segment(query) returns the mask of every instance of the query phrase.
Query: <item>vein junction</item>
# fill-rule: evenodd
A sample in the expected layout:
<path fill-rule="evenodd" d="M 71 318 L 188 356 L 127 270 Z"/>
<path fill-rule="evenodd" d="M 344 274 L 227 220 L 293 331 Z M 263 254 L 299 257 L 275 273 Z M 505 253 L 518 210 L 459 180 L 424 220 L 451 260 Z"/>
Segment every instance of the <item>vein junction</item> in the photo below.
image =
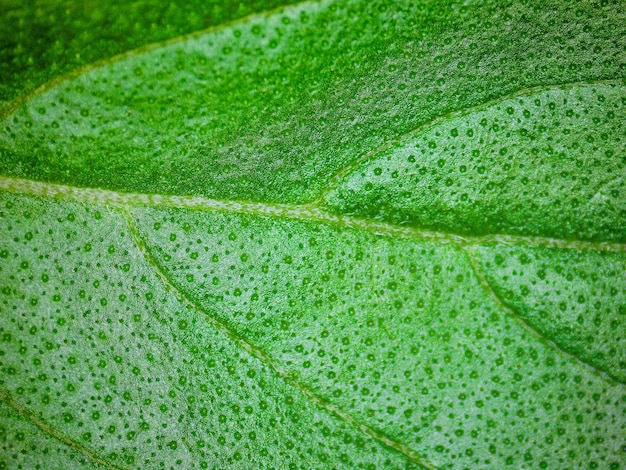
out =
<path fill-rule="evenodd" d="M 452 233 L 391 224 L 381 221 L 358 218 L 347 215 L 333 214 L 322 209 L 316 204 L 293 205 L 256 202 L 244 202 L 212 199 L 199 196 L 184 196 L 134 193 L 125 193 L 102 189 L 86 188 L 1 176 L 0 181 L 0 189 L 12 193 L 51 198 L 100 205 L 106 205 L 120 208 L 131 207 L 175 208 L 191 210 L 211 211 L 316 222 L 370 232 L 379 236 L 429 241 L 456 245 L 462 247 L 477 245 L 516 245 L 585 251 L 626 252 L 626 244 L 620 243 L 572 240 L 535 236 L 525 236 L 505 234 L 495 234 L 475 236 Z"/>
<path fill-rule="evenodd" d="M 122 211 L 131 233 L 134 243 L 144 256 L 166 288 L 175 295 L 180 302 L 199 314 L 214 327 L 229 338 L 235 344 L 264 363 L 289 384 L 298 390 L 317 406 L 330 413 L 351 426 L 403 455 L 410 461 L 419 465 L 425 469 L 436 470 L 437 468 L 425 460 L 420 454 L 410 447 L 359 421 L 350 414 L 329 402 L 299 380 L 297 375 L 290 371 L 273 358 L 265 351 L 248 340 L 208 311 L 188 298 L 170 279 L 157 259 L 151 252 L 141 234 L 131 214 L 126 211 Z"/>
<path fill-rule="evenodd" d="M 152 194 L 123 193 L 107 190 L 75 187 L 0 176 L 0 189 L 11 193 L 65 200 L 98 205 L 106 205 L 122 209 L 136 207 L 174 208 L 203 211 L 210 211 L 307 221 L 366 231 L 381 236 L 453 244 L 471 252 L 471 246 L 490 244 L 504 244 L 584 250 L 622 252 L 626 251 L 626 244 L 608 243 L 506 235 L 470 236 L 399 226 L 378 221 L 331 214 L 314 205 L 292 205 L 225 201 L 194 196 L 175 196 Z M 178 298 L 198 312 L 245 350 L 269 365 L 272 369 L 316 404 L 349 424 L 408 457 L 412 461 L 428 468 L 434 468 L 412 449 L 357 421 L 350 415 L 327 402 L 291 376 L 290 372 L 263 351 L 240 337 L 233 331 L 213 318 L 210 314 L 186 298 L 165 275 L 148 251 L 132 220 L 129 220 L 136 244 L 157 271 L 166 285 L 176 293 Z M 556 349 L 585 366 L 591 367 L 555 344 L 550 343 Z M 492 290 L 482 274 L 477 273 L 485 289 Z M 518 319 L 516 312 L 498 302 L 505 311 Z M 541 334 L 531 329 L 535 335 L 544 338 Z"/>

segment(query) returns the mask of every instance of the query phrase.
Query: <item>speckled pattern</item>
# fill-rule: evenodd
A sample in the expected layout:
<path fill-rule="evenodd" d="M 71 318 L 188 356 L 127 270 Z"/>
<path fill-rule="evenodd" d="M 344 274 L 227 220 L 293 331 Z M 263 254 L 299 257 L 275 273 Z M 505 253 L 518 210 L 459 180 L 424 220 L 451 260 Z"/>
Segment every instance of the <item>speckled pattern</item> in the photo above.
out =
<path fill-rule="evenodd" d="M 527 3 L 475 2 L 462 6 L 456 2 L 367 0 L 333 1 L 326 0 L 302 3 L 213 30 L 112 59 L 42 90 L 0 122 L 0 171 L 6 175 L 81 186 L 145 193 L 200 195 L 214 198 L 293 203 L 315 199 L 333 175 L 356 158 L 440 116 L 532 87 L 622 77 L 626 74 L 623 44 L 617 31 L 626 23 L 626 14 L 617 2 L 596 6 L 584 3 L 572 9 L 559 0 Z"/>
<path fill-rule="evenodd" d="M 124 11 L 105 1 L 92 10 L 68 0 L 43 2 L 37 9 L 8 1 L 10 15 L 0 21 L 0 75 L 0 403 L 0 469 L 132 468 L 301 469 L 626 469 L 626 56 L 623 40 L 626 17 L 620 2 L 543 2 L 359 1 L 189 3 L 134 1 Z"/>
<path fill-rule="evenodd" d="M 626 241 L 626 162 L 626 85 L 620 81 L 606 82 L 528 91 L 458 117 L 450 118 L 409 136 L 353 169 L 328 195 L 327 205 L 334 211 L 406 225 L 434 228 L 457 233 L 482 234 L 504 233 L 606 241 Z"/>

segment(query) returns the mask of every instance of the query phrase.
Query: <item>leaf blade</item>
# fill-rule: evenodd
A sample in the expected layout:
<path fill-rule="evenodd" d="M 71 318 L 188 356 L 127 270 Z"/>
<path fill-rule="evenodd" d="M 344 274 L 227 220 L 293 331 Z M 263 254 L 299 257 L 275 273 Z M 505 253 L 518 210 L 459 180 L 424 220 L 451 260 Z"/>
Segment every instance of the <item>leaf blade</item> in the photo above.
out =
<path fill-rule="evenodd" d="M 433 118 L 545 82 L 556 83 L 615 78 L 622 54 L 610 31 L 618 29 L 623 12 L 611 3 L 599 10 L 581 7 L 581 20 L 557 2 L 539 7 L 516 5 L 504 10 L 485 4 L 458 8 L 453 3 L 399 4 L 388 10 L 385 3 L 357 2 L 342 5 L 326 2 L 300 4 L 268 17 L 255 17 L 219 31 L 175 43 L 101 67 L 37 96 L 17 112 L 18 124 L 7 121 L 9 138 L 4 141 L 3 174 L 81 186 L 150 193 L 189 194 L 230 199 L 279 202 L 303 202 L 316 198 L 330 176 L 355 158 Z M 558 40 L 546 59 L 527 52 L 545 46 L 547 38 Z M 106 165 L 90 151 L 95 143 L 106 157 Z M 529 23 L 511 23 L 509 18 L 525 15 Z M 611 58 L 606 60 L 588 48 L 594 46 Z M 100 115 L 83 116 L 80 112 L 101 109 Z M 566 54 L 567 47 L 584 52 L 573 57 Z M 490 87 L 475 83 L 483 73 Z M 172 100 L 166 89 L 176 90 L 177 98 Z M 520 40 L 509 40 L 513 27 Z M 477 47 L 458 48 L 465 41 Z M 391 36 L 387 23 L 398 29 Z M 552 25 L 558 19 L 561 23 L 558 32 Z M 509 62 L 502 69 L 500 58 Z M 588 28 L 587 37 L 579 31 Z"/>
<path fill-rule="evenodd" d="M 124 467 L 178 465 L 201 468 L 205 465 L 238 465 L 243 460 L 250 466 L 263 467 L 291 461 L 327 463 L 348 468 L 369 465 L 404 468 L 406 459 L 315 406 L 262 363 L 232 343 L 168 293 L 133 244 L 123 218 L 114 211 L 75 204 L 3 195 L 3 288 L 2 328 L 3 374 L 0 381 L 3 393 L 112 465 Z M 84 262 L 85 253 L 94 253 L 94 262 Z M 7 217 L 13 213 L 26 214 L 26 218 Z"/>
<path fill-rule="evenodd" d="M 130 467 L 172 466 L 401 468 L 406 467 L 559 467 L 586 464 L 618 469 L 623 464 L 624 396 L 619 352 L 623 339 L 605 330 L 620 319 L 620 283 L 607 278 L 624 254 L 620 151 L 620 131 L 599 119 L 622 99 L 624 57 L 619 35 L 625 19 L 619 2 L 570 6 L 557 1 L 508 5 L 487 3 L 322 1 L 301 4 L 116 57 L 58 80 L 19 102 L 3 120 L 0 136 L 1 246 L 0 384 L 9 401 L 25 412 L 21 419 L 35 416 L 108 461 Z M 434 119 L 445 128 L 451 114 L 478 114 L 517 89 L 544 93 L 535 86 L 591 81 L 602 87 L 612 80 L 618 91 L 583 120 L 599 145 L 587 148 L 599 163 L 588 168 L 592 181 L 545 195 L 542 211 L 527 213 L 518 200 L 497 202 L 484 227 L 466 212 L 431 214 L 416 224 L 413 202 L 401 199 L 393 182 L 385 182 L 386 197 L 373 200 L 374 210 L 321 205 L 335 181 L 352 181 L 351 169 L 393 147 L 408 132 Z M 600 287 L 553 272 L 527 300 L 507 293 L 521 287 L 516 255 L 534 253 L 533 270 L 546 260 L 572 273 L 594 260 Z M 574 290 L 599 291 L 606 310 L 599 325 L 576 329 L 554 310 L 563 291 L 570 309 L 589 318 L 591 303 L 575 307 Z M 554 212 L 563 197 L 605 201 L 608 193 L 615 201 L 595 207 L 591 220 L 573 219 L 573 211 Z M 517 142 L 518 163 L 532 160 L 513 134 L 501 138 Z M 393 154 L 383 154 L 381 171 L 394 172 Z M 533 117 L 536 128 L 546 121 L 571 117 Z M 556 321 L 536 321 L 542 308 Z M 498 150 L 499 142 L 489 141 L 480 148 Z M 588 363 L 609 371 L 612 378 L 588 367 Z M 510 168 L 500 175 L 492 178 L 520 176 Z M 491 263 L 504 255 L 510 258 L 504 266 Z M 555 288 L 548 302 L 540 293 Z M 583 337 L 596 332 L 604 342 Z"/>

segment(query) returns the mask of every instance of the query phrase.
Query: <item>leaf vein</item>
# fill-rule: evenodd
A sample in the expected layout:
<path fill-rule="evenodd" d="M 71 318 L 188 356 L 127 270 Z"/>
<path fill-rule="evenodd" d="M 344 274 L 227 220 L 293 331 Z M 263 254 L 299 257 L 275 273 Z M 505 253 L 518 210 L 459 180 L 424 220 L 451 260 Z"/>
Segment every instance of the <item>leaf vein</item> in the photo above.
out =
<path fill-rule="evenodd" d="M 626 387 L 626 382 L 622 381 L 590 363 L 564 349 L 559 343 L 554 341 L 536 329 L 526 321 L 522 317 L 502 296 L 498 294 L 487 279 L 472 247 L 462 247 L 474 272 L 485 291 L 495 302 L 501 310 L 505 312 L 511 317 L 536 339 L 557 351 L 566 358 L 575 362 L 599 376 L 610 383 Z"/>
<path fill-rule="evenodd" d="M 206 308 L 199 306 L 178 289 L 168 277 L 165 270 L 149 249 L 132 216 L 127 210 L 119 210 L 124 215 L 134 242 L 167 290 L 189 309 L 200 315 L 212 326 L 226 336 L 236 345 L 259 360 L 273 371 L 287 383 L 302 393 L 309 401 L 347 424 L 386 446 L 404 455 L 409 461 L 429 470 L 437 470 L 435 466 L 427 461 L 418 452 L 401 442 L 393 439 L 382 432 L 357 420 L 354 416 L 329 402 L 323 397 L 317 394 L 298 379 L 297 375 L 283 366 L 265 351 L 252 343 L 214 315 L 210 314 Z"/>
<path fill-rule="evenodd" d="M 603 80 L 591 80 L 540 85 L 526 88 L 482 102 L 474 106 L 451 111 L 419 125 L 415 128 L 384 143 L 355 159 L 350 161 L 344 166 L 338 169 L 331 178 L 331 182 L 326 186 L 312 204 L 317 205 L 323 204 L 328 195 L 348 176 L 363 164 L 375 158 L 385 151 L 412 137 L 416 137 L 425 132 L 448 121 L 475 113 L 486 109 L 497 104 L 510 99 L 550 90 L 567 90 L 581 86 L 617 84 L 623 82 L 623 79 L 605 79 Z"/>
<path fill-rule="evenodd" d="M 115 465 L 101 457 L 91 450 L 83 446 L 46 422 L 31 410 L 13 400 L 7 393 L 0 391 L 0 399 L 4 400 L 9 405 L 19 413 L 30 421 L 46 434 L 58 440 L 76 450 L 84 455 L 93 462 L 106 468 L 112 470 L 124 470 L 124 467 L 120 467 Z"/>
<path fill-rule="evenodd" d="M 173 208 L 204 211 L 211 211 L 305 221 L 369 232 L 379 236 L 451 244 L 462 247 L 477 245 L 516 245 L 570 250 L 626 253 L 626 243 L 565 239 L 537 236 L 527 236 L 506 234 L 470 235 L 424 229 L 417 227 L 397 225 L 377 220 L 367 219 L 330 213 L 311 204 L 299 205 L 233 201 L 213 199 L 197 196 L 182 196 L 151 194 L 127 193 L 91 188 L 83 188 L 16 178 L 0 176 L 0 189 L 11 193 L 121 208 L 143 207 L 160 208 Z"/>

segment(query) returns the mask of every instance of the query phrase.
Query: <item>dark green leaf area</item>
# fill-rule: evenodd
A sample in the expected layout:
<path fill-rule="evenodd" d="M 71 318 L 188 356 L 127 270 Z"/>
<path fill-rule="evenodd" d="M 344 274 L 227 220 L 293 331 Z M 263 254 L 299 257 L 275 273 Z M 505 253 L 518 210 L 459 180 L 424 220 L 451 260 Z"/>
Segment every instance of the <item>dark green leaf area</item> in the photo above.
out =
<path fill-rule="evenodd" d="M 574 8 L 564 7 L 560 1 L 520 2 L 504 6 L 501 2 L 436 2 L 351 0 L 344 2 L 307 2 L 286 8 L 277 14 L 256 16 L 228 26 L 115 59 L 50 87 L 26 102 L 1 124 L 5 136 L 0 135 L 0 171 L 7 175 L 89 187 L 99 187 L 130 192 L 209 196 L 215 198 L 280 202 L 303 202 L 316 198 L 328 184 L 331 176 L 353 160 L 439 117 L 532 87 L 625 77 L 623 46 L 616 38 L 626 20 L 619 1 L 596 7 L 582 2 Z"/>
<path fill-rule="evenodd" d="M 155 257 L 155 266 L 196 305 L 274 359 L 306 388 L 375 429 L 425 456 L 436 466 L 501 468 L 504 464 L 557 467 L 574 460 L 591 460 L 619 449 L 626 403 L 623 386 L 611 383 L 520 326 L 485 289 L 475 275 L 465 252 L 455 247 L 416 240 L 383 238 L 364 232 L 296 221 L 195 211 L 138 209 L 134 212 L 149 249 Z"/>
<path fill-rule="evenodd" d="M 46 0 L 35 3 L 18 0 L 3 0 L 0 27 L 0 107 L 53 79 L 76 69 L 130 50 L 223 23 L 256 12 L 266 11 L 286 3 L 279 0 L 199 0 L 187 1 L 133 0 L 124 2 L 123 7 L 118 0 L 101 0 L 94 2 L 59 0 Z"/>

